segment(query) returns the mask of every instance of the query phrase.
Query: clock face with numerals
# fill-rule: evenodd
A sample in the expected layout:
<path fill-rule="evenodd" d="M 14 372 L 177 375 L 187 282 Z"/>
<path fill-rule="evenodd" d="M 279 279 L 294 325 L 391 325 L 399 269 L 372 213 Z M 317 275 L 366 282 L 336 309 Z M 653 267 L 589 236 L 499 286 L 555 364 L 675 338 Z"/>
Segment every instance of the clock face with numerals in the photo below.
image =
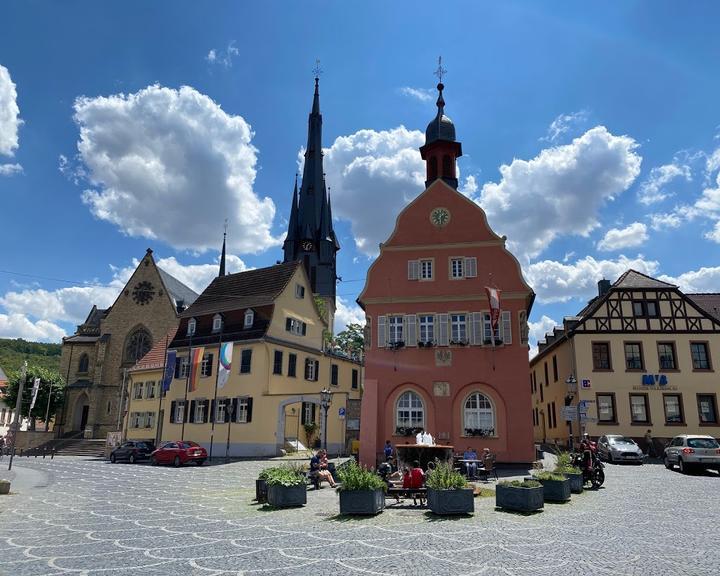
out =
<path fill-rule="evenodd" d="M 313 242 L 308 240 L 306 240 L 302 242 L 302 249 L 305 251 L 312 251 L 313 249 Z"/>
<path fill-rule="evenodd" d="M 450 219 L 450 213 L 448 209 L 444 208 L 436 208 L 431 211 L 430 216 L 430 220 L 433 225 L 437 227 L 444 227 L 449 223 Z"/>
<path fill-rule="evenodd" d="M 132 295 L 133 299 L 137 304 L 144 305 L 148 303 L 153 299 L 155 291 L 153 285 L 148 281 L 141 281 L 133 288 Z"/>

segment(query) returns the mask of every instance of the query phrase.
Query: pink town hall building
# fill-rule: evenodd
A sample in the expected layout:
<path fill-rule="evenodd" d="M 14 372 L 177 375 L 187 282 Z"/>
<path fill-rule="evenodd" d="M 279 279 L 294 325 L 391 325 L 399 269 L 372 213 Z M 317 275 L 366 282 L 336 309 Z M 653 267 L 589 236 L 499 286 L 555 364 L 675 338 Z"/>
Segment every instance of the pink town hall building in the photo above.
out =
<path fill-rule="evenodd" d="M 524 280 L 518 260 L 505 248 L 506 238 L 497 236 L 489 226 L 482 208 L 457 191 L 456 160 L 463 153 L 452 122 L 444 113 L 443 85 L 439 83 L 438 114 L 427 127 L 425 145 L 419 149 L 427 167 L 426 189 L 398 214 L 394 230 L 370 268 L 358 302 L 365 312 L 367 324 L 365 377 L 361 411 L 360 460 L 365 465 L 376 466 L 387 439 L 394 445 L 415 444 L 415 434 L 421 427 L 433 435 L 437 444 L 450 445 L 461 454 L 469 445 L 478 452 L 489 447 L 500 462 L 532 462 L 534 455 L 527 333 L 527 321 L 535 294 Z M 493 323 L 486 287 L 500 289 L 500 311 L 497 323 Z"/>

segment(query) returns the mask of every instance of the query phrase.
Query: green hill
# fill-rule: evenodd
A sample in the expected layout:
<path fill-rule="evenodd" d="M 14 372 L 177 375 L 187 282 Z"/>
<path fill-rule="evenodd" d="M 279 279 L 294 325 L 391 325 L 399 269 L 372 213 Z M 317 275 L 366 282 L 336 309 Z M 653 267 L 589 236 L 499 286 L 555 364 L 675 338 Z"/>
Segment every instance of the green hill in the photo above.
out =
<path fill-rule="evenodd" d="M 35 365 L 58 372 L 60 368 L 61 344 L 52 344 L 29 342 L 22 339 L 0 339 L 0 365 L 9 377 L 11 371 L 18 370 L 21 366 L 23 361 L 27 360 L 29 365 Z"/>

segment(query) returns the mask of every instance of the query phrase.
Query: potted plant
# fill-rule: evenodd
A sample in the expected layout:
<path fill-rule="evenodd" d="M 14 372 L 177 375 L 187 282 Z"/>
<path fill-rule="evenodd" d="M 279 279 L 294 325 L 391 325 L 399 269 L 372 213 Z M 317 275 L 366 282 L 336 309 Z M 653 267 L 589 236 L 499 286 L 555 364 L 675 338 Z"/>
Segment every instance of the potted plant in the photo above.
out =
<path fill-rule="evenodd" d="M 428 506 L 433 513 L 440 515 L 463 514 L 470 514 L 474 512 L 474 496 L 473 489 L 468 486 L 465 476 L 454 470 L 451 464 L 447 462 L 438 464 L 434 470 L 428 474 L 426 481 Z"/>
<path fill-rule="evenodd" d="M 583 493 L 583 478 L 582 471 L 577 467 L 572 464 L 572 459 L 569 453 L 563 452 L 558 455 L 558 461 L 554 471 L 555 473 L 563 475 L 570 480 L 570 489 L 572 493 Z"/>
<path fill-rule="evenodd" d="M 256 480 L 256 501 L 259 503 L 267 503 L 267 490 L 268 492 L 267 481 L 268 477 L 272 471 L 276 469 L 275 467 L 270 467 L 262 470 Z"/>
<path fill-rule="evenodd" d="M 313 447 L 316 434 L 317 430 L 318 432 L 319 425 L 313 422 L 302 424 L 305 431 L 306 437 L 307 447 Z"/>
<path fill-rule="evenodd" d="M 544 501 L 564 502 L 569 500 L 571 495 L 570 488 L 570 480 L 563 475 L 550 472 L 540 472 L 533 478 L 543 484 Z"/>
<path fill-rule="evenodd" d="M 544 505 L 544 489 L 542 484 L 535 480 L 516 480 L 512 481 L 502 481 L 497 484 L 496 489 L 496 506 L 505 509 L 528 513 L 543 509 Z"/>
<path fill-rule="evenodd" d="M 338 476 L 340 483 L 337 489 L 340 500 L 340 515 L 373 515 L 381 512 L 385 505 L 385 494 L 386 484 L 377 474 L 357 464 L 354 460 L 351 460 L 338 471 Z"/>
<path fill-rule="evenodd" d="M 294 467 L 288 465 L 280 467 L 267 469 L 266 479 L 267 487 L 267 500 L 270 505 L 277 508 L 282 508 L 294 506 L 300 506 L 306 504 L 307 500 L 306 478 L 304 470 L 300 467 Z"/>
<path fill-rule="evenodd" d="M 8 494 L 10 489 L 11 483 L 10 481 L 4 479 L 0 479 L 0 495 L 4 495 Z"/>

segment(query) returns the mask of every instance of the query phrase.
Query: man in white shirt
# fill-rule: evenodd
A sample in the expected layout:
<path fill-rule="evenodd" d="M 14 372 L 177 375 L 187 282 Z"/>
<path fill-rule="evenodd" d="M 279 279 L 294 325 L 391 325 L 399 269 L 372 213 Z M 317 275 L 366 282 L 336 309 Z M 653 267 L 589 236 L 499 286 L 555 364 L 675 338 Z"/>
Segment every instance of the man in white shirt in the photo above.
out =
<path fill-rule="evenodd" d="M 422 444 L 430 446 L 432 446 L 435 444 L 432 435 L 428 432 L 424 432 L 422 436 Z"/>
<path fill-rule="evenodd" d="M 424 440 L 424 429 L 420 427 L 420 431 L 416 434 L 416 444 L 418 445 L 422 445 L 425 443 Z"/>

